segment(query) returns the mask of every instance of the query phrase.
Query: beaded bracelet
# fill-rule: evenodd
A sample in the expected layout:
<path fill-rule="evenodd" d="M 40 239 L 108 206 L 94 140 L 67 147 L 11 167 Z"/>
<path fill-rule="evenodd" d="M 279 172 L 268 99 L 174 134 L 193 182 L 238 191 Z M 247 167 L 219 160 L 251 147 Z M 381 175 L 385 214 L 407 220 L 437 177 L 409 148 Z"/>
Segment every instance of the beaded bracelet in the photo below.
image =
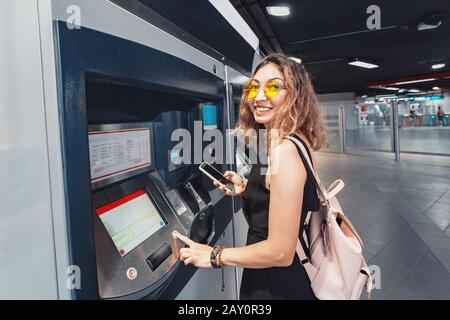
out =
<path fill-rule="evenodd" d="M 223 249 L 225 247 L 221 246 L 215 246 L 211 252 L 210 259 L 211 264 L 213 268 L 220 268 L 221 266 L 220 262 L 219 264 L 218 256 L 219 254 Z"/>
<path fill-rule="evenodd" d="M 222 255 L 224 248 L 224 246 L 221 246 L 217 254 L 217 262 L 218 264 L 221 268 L 225 266 L 224 265 L 222 259 Z"/>

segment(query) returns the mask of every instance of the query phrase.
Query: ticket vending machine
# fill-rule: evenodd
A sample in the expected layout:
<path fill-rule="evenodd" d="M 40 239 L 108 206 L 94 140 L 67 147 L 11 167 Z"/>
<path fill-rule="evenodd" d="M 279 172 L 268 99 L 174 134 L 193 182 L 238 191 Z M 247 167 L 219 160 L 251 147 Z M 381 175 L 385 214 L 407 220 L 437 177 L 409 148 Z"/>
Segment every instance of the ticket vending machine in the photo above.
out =
<path fill-rule="evenodd" d="M 64 22 L 57 22 L 56 27 L 60 85 L 58 89 L 61 97 L 60 114 L 62 133 L 70 260 L 71 265 L 78 266 L 82 273 L 80 286 L 71 290 L 74 299 L 174 299 L 187 284 L 197 269 L 180 263 L 177 256 L 180 244 L 173 243 L 172 231 L 176 230 L 200 242 L 214 245 L 231 222 L 233 211 L 231 198 L 223 196 L 205 176 L 201 175 L 196 162 L 179 164 L 175 159 L 181 154 L 174 153 L 170 134 L 176 129 L 182 129 L 193 134 L 196 129 L 195 123 L 205 119 L 203 105 L 208 104 L 208 126 L 224 131 L 230 126 L 228 121 L 223 76 L 215 74 L 224 66 L 211 58 L 211 70 L 207 71 L 188 61 L 141 44 L 84 27 L 76 32 L 67 29 Z M 217 164 L 218 170 L 227 170 L 227 164 Z M 201 133 L 206 130 L 204 121 Z M 199 57 L 193 57 L 192 61 L 198 61 Z"/>
<path fill-rule="evenodd" d="M 168 283 L 171 276 L 176 270 L 179 247 L 171 237 L 172 232 L 176 230 L 189 236 L 196 242 L 207 243 L 214 234 L 213 211 L 209 194 L 197 178 L 181 179 L 177 186 L 171 189 L 155 169 L 155 152 L 154 138 L 154 127 L 152 123 L 135 123 L 131 124 L 89 125 L 89 147 L 91 178 L 93 193 L 93 215 L 97 272 L 100 298 L 112 298 L 124 296 L 146 289 L 149 293 L 146 298 L 158 296 Z M 173 169 L 168 165 L 165 169 L 169 171 Z M 189 170 L 190 165 L 184 165 Z"/>

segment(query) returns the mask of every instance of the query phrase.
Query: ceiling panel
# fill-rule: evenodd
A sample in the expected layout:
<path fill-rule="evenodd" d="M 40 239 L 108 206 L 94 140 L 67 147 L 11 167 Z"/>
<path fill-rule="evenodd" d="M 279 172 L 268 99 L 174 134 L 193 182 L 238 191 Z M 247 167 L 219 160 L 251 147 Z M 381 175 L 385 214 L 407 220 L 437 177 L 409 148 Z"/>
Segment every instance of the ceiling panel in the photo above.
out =
<path fill-rule="evenodd" d="M 244 19 L 248 19 L 243 12 L 247 5 L 249 10 L 257 5 L 264 15 L 258 19 L 264 19 L 280 48 L 284 52 L 301 58 L 312 77 L 316 91 L 320 93 L 328 93 L 346 91 L 370 91 L 367 87 L 368 82 L 392 79 L 436 72 L 430 68 L 433 63 L 447 62 L 447 67 L 438 72 L 450 70 L 450 0 L 386 0 L 382 1 L 364 0 L 288 0 L 278 1 L 261 0 L 253 1 L 237 0 L 232 3 L 239 9 Z M 366 23 L 367 19 L 370 15 L 366 13 L 368 6 L 374 4 L 380 6 L 381 30 L 368 30 Z M 417 24 L 431 14 L 443 15 L 442 24 L 435 30 L 417 31 Z M 288 17 L 276 17 L 268 15 L 265 9 L 267 5 L 289 5 L 291 12 Z M 348 59 L 357 57 L 373 61 L 381 66 L 371 70 L 348 65 Z M 441 81 L 444 85 L 448 81 Z"/>

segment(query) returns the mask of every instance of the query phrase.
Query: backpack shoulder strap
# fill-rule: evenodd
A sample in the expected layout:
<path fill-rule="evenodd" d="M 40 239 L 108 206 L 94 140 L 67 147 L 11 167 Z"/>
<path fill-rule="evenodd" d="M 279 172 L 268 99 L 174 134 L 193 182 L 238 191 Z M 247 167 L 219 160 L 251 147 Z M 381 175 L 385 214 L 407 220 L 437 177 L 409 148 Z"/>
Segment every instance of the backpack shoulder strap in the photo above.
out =
<path fill-rule="evenodd" d="M 302 153 L 307 162 L 309 170 L 313 176 L 316 183 L 316 187 L 319 197 L 321 201 L 326 201 L 334 197 L 338 192 L 342 190 L 345 184 L 340 178 L 334 182 L 326 189 L 324 185 L 321 182 L 316 170 L 314 168 L 311 160 L 304 144 L 298 139 L 291 136 L 287 138 L 295 143 Z"/>
<path fill-rule="evenodd" d="M 311 173 L 315 181 L 315 183 L 319 198 L 321 201 L 325 201 L 328 199 L 327 194 L 325 188 L 321 182 L 319 177 L 317 173 L 312 164 L 312 162 L 306 149 L 302 142 L 301 142 L 296 138 L 291 136 L 285 137 L 295 143 L 302 153 L 303 155 L 306 160 L 309 170 Z"/>
<path fill-rule="evenodd" d="M 321 191 L 321 184 L 317 174 L 312 164 L 311 159 L 308 152 L 306 148 L 301 141 L 294 137 L 290 136 L 291 137 L 286 137 L 290 140 L 297 146 L 297 150 L 303 155 L 302 159 L 306 160 L 306 169 L 313 177 L 316 187 L 317 193 L 318 191 L 319 200 L 325 199 L 325 193 Z M 297 239 L 296 252 L 298 256 L 301 263 L 305 269 L 307 273 L 310 280 L 314 279 L 317 270 L 312 264 L 310 260 L 310 250 L 304 241 L 302 233 L 299 239 Z"/>

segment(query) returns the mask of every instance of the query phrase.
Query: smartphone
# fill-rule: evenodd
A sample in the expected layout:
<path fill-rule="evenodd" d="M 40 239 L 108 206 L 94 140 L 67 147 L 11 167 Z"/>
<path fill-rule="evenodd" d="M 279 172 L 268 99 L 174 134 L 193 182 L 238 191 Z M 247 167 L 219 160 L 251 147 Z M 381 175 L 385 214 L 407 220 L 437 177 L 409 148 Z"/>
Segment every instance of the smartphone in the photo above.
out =
<path fill-rule="evenodd" d="M 218 183 L 223 185 L 232 192 L 234 189 L 234 183 L 224 177 L 223 174 L 216 169 L 208 163 L 204 162 L 199 166 L 199 170 L 205 174 L 207 176 L 214 181 L 218 182 Z"/>

